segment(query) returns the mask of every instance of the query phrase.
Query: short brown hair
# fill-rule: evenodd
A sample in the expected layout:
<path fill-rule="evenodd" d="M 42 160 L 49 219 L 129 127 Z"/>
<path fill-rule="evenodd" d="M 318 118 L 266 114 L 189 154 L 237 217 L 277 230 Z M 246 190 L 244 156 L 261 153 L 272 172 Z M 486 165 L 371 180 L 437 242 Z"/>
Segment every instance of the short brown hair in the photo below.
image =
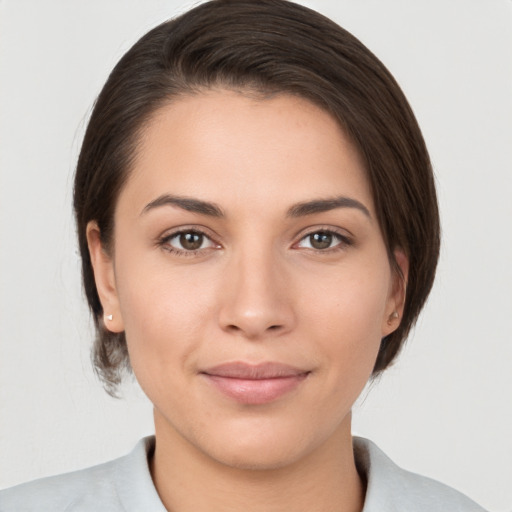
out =
<path fill-rule="evenodd" d="M 110 75 L 95 104 L 86 132 L 77 165 L 74 189 L 74 204 L 85 292 L 97 328 L 97 337 L 93 351 L 95 368 L 112 395 L 129 361 L 124 333 L 114 334 L 105 329 L 102 319 L 103 312 L 96 288 L 86 238 L 86 224 L 94 219 L 99 227 L 103 245 L 108 248 L 112 241 L 114 210 L 119 193 L 128 176 L 141 130 L 157 109 L 174 98 L 218 86 L 265 95 L 285 93 L 301 96 L 333 114 L 358 148 L 364 160 L 377 214 L 392 266 L 400 272 L 392 252 L 400 247 L 409 257 L 409 271 L 404 313 L 399 328 L 382 340 L 373 375 L 382 371 L 394 360 L 425 302 L 433 283 L 439 253 L 440 237 L 439 218 L 433 173 L 424 141 L 416 120 L 403 93 L 387 69 L 360 41 L 329 19 L 305 7 L 283 0 L 212 0 L 158 26 L 145 35 L 123 56 Z"/>

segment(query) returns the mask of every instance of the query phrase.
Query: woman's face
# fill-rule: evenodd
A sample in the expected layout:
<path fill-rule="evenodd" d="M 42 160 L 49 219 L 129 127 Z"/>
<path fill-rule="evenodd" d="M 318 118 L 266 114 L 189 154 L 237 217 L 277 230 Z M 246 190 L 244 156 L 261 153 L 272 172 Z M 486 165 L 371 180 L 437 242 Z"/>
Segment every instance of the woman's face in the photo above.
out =
<path fill-rule="evenodd" d="M 382 337 L 399 326 L 392 313 L 401 310 L 401 288 L 390 268 L 363 165 L 357 151 L 330 115 L 303 99 L 285 95 L 259 100 L 229 91 L 217 90 L 176 100 L 158 111 L 144 131 L 132 172 L 119 197 L 115 215 L 115 237 L 112 258 L 101 252 L 95 225 L 90 223 L 88 235 L 99 291 L 106 315 L 114 315 L 107 328 L 126 332 L 131 363 L 137 379 L 155 407 L 157 436 L 170 438 L 223 463 L 240 467 L 267 468 L 294 462 L 350 434 L 350 409 L 371 374 Z M 406 272 L 403 255 L 396 253 Z"/>

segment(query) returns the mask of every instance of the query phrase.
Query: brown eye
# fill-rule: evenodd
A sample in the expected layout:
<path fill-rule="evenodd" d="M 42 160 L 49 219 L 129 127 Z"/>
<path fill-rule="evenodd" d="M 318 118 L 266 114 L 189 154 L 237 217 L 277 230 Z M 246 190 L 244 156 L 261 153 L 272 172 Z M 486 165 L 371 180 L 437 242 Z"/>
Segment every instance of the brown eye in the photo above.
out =
<path fill-rule="evenodd" d="M 311 249 L 317 251 L 326 251 L 330 249 L 341 249 L 346 247 L 352 245 L 352 241 L 347 237 L 330 230 L 318 230 L 320 231 L 313 232 L 303 237 L 297 245 L 300 248 Z"/>
<path fill-rule="evenodd" d="M 334 238 L 332 233 L 323 232 L 313 233 L 313 234 L 309 235 L 309 241 L 312 248 L 320 250 L 330 248 Z"/>
<path fill-rule="evenodd" d="M 189 231 L 182 231 L 166 237 L 161 240 L 161 245 L 173 252 L 180 253 L 193 253 L 197 251 L 213 248 L 216 246 L 212 240 L 206 235 L 198 231 L 191 230 Z"/>
<path fill-rule="evenodd" d="M 181 233 L 179 236 L 179 243 L 183 249 L 192 251 L 200 249 L 202 247 L 204 236 L 199 233 L 190 232 L 185 233 Z"/>

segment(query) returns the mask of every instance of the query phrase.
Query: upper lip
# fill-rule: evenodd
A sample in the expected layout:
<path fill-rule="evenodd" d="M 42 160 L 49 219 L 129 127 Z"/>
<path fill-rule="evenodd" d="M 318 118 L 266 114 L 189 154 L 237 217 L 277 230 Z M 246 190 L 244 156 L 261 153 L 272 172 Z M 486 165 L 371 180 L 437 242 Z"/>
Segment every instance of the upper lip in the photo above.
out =
<path fill-rule="evenodd" d="M 249 380 L 259 380 L 277 378 L 291 377 L 308 374 L 309 371 L 289 365 L 276 362 L 267 362 L 256 364 L 241 362 L 230 362 L 211 367 L 200 372 L 207 375 L 228 378 L 233 378 Z"/>

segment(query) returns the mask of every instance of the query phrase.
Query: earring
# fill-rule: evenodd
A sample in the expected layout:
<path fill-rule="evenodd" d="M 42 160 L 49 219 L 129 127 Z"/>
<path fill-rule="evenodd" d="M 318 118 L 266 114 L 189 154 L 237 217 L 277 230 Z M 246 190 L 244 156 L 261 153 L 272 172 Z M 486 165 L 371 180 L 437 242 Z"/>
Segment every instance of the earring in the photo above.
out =
<path fill-rule="evenodd" d="M 393 311 L 395 312 L 392 312 L 387 321 L 388 325 L 390 325 L 394 322 L 393 321 L 399 318 L 399 315 L 397 311 Z"/>
<path fill-rule="evenodd" d="M 105 317 L 108 321 L 112 321 L 113 319 L 113 315 L 111 314 L 109 315 L 105 315 Z"/>

